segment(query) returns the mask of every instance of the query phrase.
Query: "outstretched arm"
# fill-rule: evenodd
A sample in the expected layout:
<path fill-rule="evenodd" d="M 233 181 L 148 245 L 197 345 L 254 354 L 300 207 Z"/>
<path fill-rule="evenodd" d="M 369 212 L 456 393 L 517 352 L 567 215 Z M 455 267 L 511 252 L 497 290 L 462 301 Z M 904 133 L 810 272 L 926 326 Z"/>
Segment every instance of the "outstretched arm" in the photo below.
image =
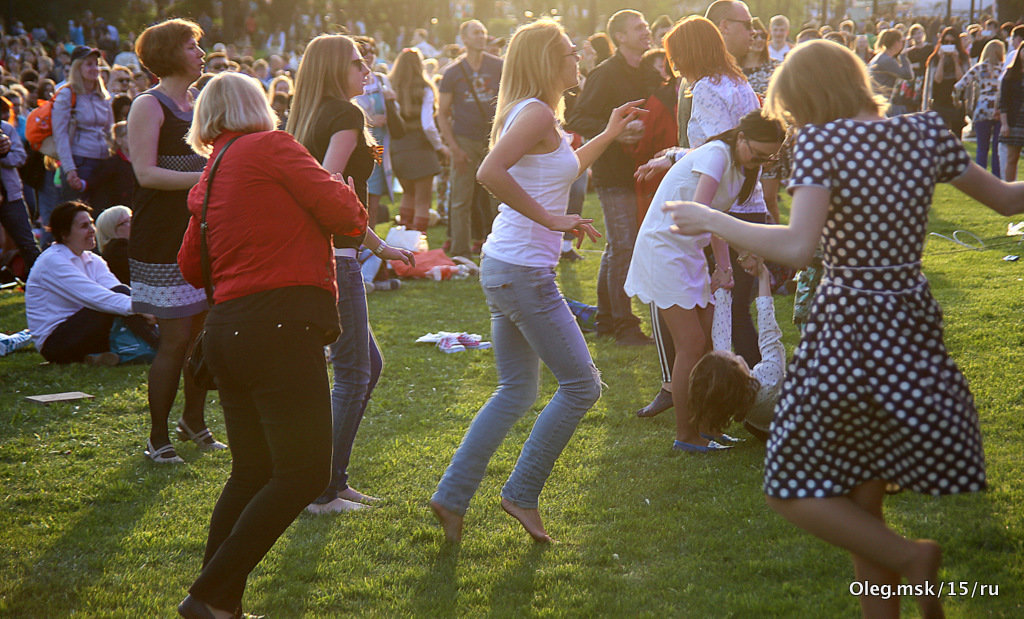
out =
<path fill-rule="evenodd" d="M 975 163 L 972 162 L 965 172 L 957 178 L 950 181 L 952 185 L 962 192 L 987 206 L 1001 215 L 1007 216 L 1024 212 L 1024 182 L 1005 182 L 986 171 Z"/>
<path fill-rule="evenodd" d="M 789 224 L 785 226 L 760 224 L 745 222 L 695 202 L 668 202 L 662 208 L 671 213 L 679 233 L 692 235 L 707 232 L 720 236 L 732 246 L 749 251 L 766 259 L 798 268 L 805 266 L 811 259 L 819 241 L 828 213 L 829 193 L 826 188 L 814 186 L 802 186 L 794 190 Z"/>

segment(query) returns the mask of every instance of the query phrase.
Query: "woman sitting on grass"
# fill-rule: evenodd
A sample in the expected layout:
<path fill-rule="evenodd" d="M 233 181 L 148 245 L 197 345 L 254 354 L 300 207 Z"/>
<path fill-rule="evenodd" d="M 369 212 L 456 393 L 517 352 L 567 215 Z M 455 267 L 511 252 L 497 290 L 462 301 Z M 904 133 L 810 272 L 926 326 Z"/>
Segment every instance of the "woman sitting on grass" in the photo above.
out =
<path fill-rule="evenodd" d="M 743 357 L 731 352 L 731 326 L 732 296 L 730 291 L 722 288 L 715 291 L 715 307 L 711 332 L 714 350 L 706 354 L 693 368 L 689 376 L 688 409 L 692 413 L 693 425 L 712 435 L 718 436 L 733 421 L 741 421 L 748 431 L 762 441 L 766 441 L 785 371 L 786 355 L 781 331 L 776 320 L 771 283 L 771 275 L 762 260 L 750 258 L 750 272 L 758 274 L 758 295 L 755 300 L 758 320 L 758 341 L 761 360 L 753 368 L 749 367 Z"/>
<path fill-rule="evenodd" d="M 946 182 L 1004 215 L 1024 212 L 1024 183 L 1004 183 L 975 164 L 937 112 L 885 118 L 885 102 L 874 97 L 864 63 L 846 48 L 828 41 L 813 41 L 794 47 L 773 77 L 765 112 L 801 127 L 795 147 L 790 224 L 771 227 L 740 221 L 691 201 L 666 204 L 681 234 L 711 233 L 766 259 L 797 267 L 807 264 L 820 241 L 824 247 L 824 273 L 804 334 L 788 369 L 767 447 L 764 488 L 770 506 L 793 524 L 852 554 L 857 579 L 896 589 L 903 578 L 915 586 L 922 617 L 941 617 L 943 612 L 936 591 L 942 549 L 932 540 L 909 540 L 886 526 L 882 508 L 887 485 L 933 495 L 975 492 L 987 486 L 977 410 L 966 381 L 944 346 L 942 315 L 921 272 L 921 259 L 935 183 Z M 901 610 L 899 596 L 863 595 L 860 600 L 864 617 L 898 617 Z"/>
<path fill-rule="evenodd" d="M 93 209 L 80 202 L 70 201 L 57 205 L 50 217 L 50 230 L 56 242 L 44 251 L 34 265 L 26 285 L 25 300 L 26 316 L 36 347 L 46 360 L 55 363 L 85 362 L 89 364 L 113 366 L 120 360 L 109 348 L 110 331 L 115 317 L 122 316 L 130 329 L 153 347 L 158 343 L 155 333 L 147 324 L 147 318 L 132 312 L 130 288 L 119 281 L 111 272 L 103 258 L 92 252 L 96 245 L 96 233 L 91 214 Z"/>

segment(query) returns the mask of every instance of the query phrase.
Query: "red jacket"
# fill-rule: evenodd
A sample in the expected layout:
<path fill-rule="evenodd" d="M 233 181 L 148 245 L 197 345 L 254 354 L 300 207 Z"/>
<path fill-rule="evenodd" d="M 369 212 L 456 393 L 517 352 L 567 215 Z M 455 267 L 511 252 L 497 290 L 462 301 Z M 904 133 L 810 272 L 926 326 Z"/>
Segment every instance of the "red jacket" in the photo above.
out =
<path fill-rule="evenodd" d="M 281 131 L 268 131 L 243 135 L 233 144 L 220 163 L 210 197 L 207 216 L 209 249 L 215 302 L 219 303 L 263 291 L 290 286 L 316 286 L 337 294 L 331 234 L 360 237 L 365 233 L 367 213 L 353 191 L 345 184 L 334 180 L 291 135 Z M 238 134 L 226 133 L 217 137 L 207 168 L 189 194 L 188 205 L 191 216 L 178 256 L 178 262 L 185 280 L 197 287 L 204 287 L 200 253 L 200 224 L 210 165 L 230 138 Z"/>

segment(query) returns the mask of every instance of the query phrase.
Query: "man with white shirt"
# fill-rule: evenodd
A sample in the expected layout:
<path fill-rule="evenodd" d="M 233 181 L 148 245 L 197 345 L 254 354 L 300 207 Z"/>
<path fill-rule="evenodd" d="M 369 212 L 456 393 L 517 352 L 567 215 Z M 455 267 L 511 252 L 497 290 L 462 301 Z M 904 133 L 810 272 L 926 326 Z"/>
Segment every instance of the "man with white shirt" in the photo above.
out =
<path fill-rule="evenodd" d="M 771 59 L 781 62 L 792 47 L 788 39 L 790 28 L 790 23 L 787 17 L 780 14 L 772 17 L 769 23 L 770 37 L 768 47 L 769 55 Z"/>

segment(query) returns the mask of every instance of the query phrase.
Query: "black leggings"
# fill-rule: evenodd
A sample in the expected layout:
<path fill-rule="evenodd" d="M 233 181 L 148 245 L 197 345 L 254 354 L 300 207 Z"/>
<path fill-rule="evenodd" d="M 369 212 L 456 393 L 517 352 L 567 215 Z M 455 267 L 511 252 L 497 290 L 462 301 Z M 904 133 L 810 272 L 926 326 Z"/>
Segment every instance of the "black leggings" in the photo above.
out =
<path fill-rule="evenodd" d="M 322 332 L 303 323 L 286 321 L 279 323 L 243 323 L 227 326 L 207 323 L 206 332 L 209 364 L 217 378 L 232 457 L 232 471 L 213 511 L 202 572 L 189 591 L 194 597 L 219 609 L 233 611 L 240 605 L 248 575 L 295 519 L 328 485 L 331 475 L 332 437 L 331 403 Z"/>

